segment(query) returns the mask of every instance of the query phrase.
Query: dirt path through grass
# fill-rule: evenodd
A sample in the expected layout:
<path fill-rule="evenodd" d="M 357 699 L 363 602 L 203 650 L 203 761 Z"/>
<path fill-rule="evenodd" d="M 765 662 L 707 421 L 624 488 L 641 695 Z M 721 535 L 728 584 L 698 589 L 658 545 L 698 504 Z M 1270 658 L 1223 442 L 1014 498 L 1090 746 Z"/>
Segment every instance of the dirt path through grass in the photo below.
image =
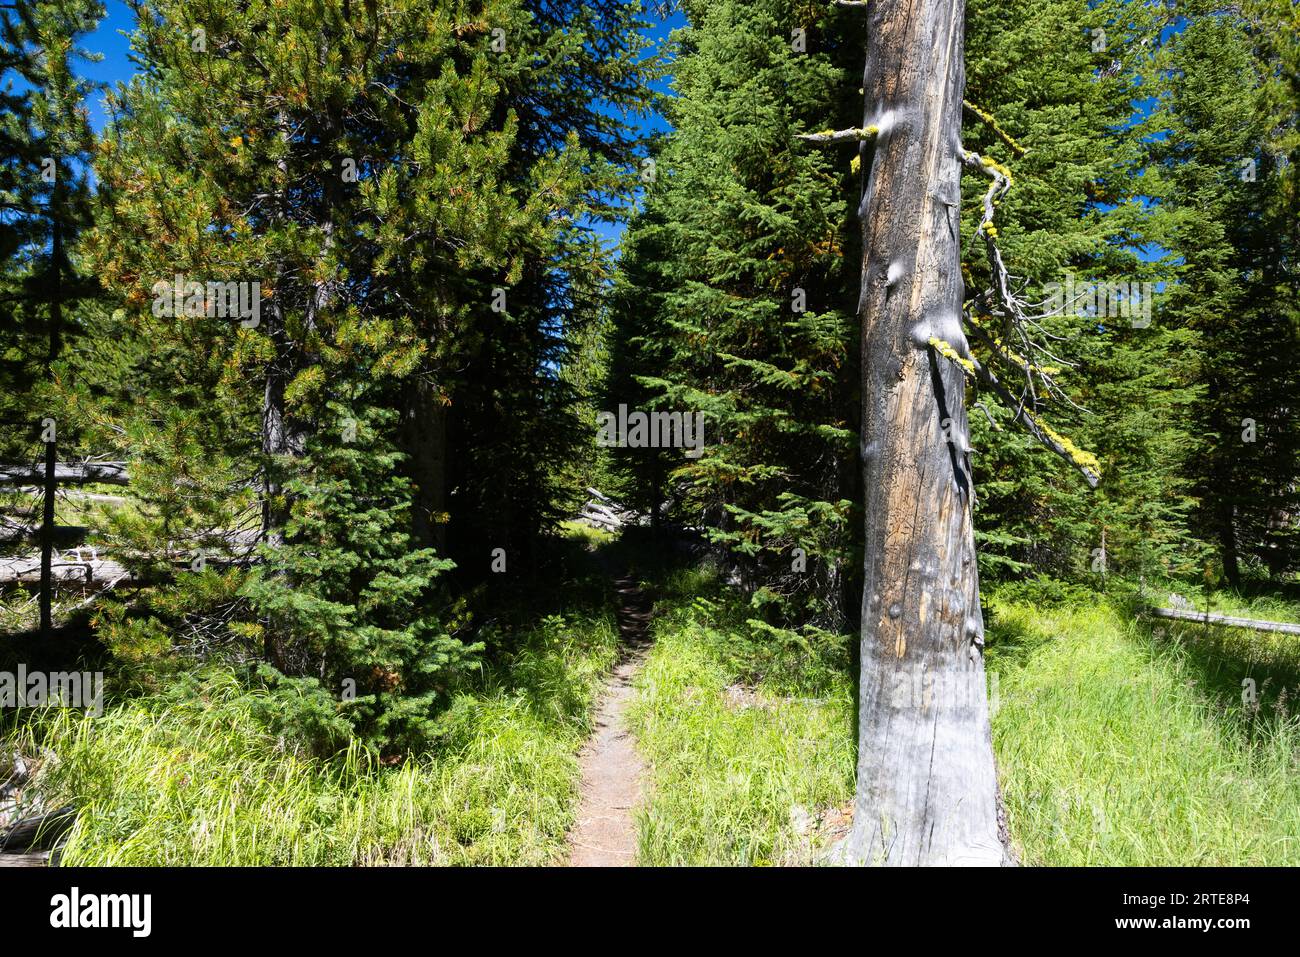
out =
<path fill-rule="evenodd" d="M 634 696 L 633 680 L 649 648 L 650 600 L 631 578 L 620 578 L 615 583 L 619 598 L 618 618 L 621 642 L 620 656 L 606 684 L 596 713 L 595 728 L 581 755 L 581 789 L 575 824 L 569 834 L 570 866 L 635 866 L 638 839 L 633 812 L 641 800 L 645 767 L 626 723 L 626 712 Z"/>

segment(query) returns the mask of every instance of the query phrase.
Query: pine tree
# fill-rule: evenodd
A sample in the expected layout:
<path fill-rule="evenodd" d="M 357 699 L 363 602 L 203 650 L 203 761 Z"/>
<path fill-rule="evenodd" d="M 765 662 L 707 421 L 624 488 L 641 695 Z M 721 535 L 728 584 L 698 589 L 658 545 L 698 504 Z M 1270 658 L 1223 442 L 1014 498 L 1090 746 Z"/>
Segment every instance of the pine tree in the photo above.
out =
<path fill-rule="evenodd" d="M 480 284 L 473 336 L 461 342 L 449 404 L 422 417 L 443 433 L 441 441 L 423 447 L 432 471 L 445 470 L 444 490 L 430 489 L 429 508 L 446 513 L 449 523 L 440 539 L 460 565 L 462 581 L 510 588 L 517 576 L 490 574 L 489 551 L 499 547 L 516 561 L 507 567 L 535 572 L 546 556 L 540 538 L 576 505 L 579 492 L 566 475 L 570 463 L 583 458 L 591 439 L 591 421 L 580 416 L 586 400 L 565 371 L 582 360 L 581 349 L 603 317 L 602 293 L 611 276 L 613 259 L 601 246 L 592 224 L 617 218 L 638 181 L 641 135 L 632 122 L 652 101 L 649 85 L 662 69 L 658 57 L 645 55 L 640 5 L 623 0 L 531 2 L 523 4 L 530 17 L 505 40 L 519 67 L 504 80 L 497 111 L 519 118 L 503 182 L 520 193 L 542 198 L 549 229 L 531 237 L 516 259 L 517 273 L 470 273 Z M 562 176 L 544 172 L 563 156 Z M 488 308 L 499 289 L 501 308 Z"/>
<path fill-rule="evenodd" d="M 1143 254 L 1158 242 L 1159 228 L 1149 207 L 1141 115 L 1132 103 L 1132 85 L 1151 70 L 1145 52 L 1166 24 L 1162 13 L 1108 4 L 1087 5 L 1069 0 L 1031 0 L 993 4 L 970 0 L 964 138 L 969 147 L 1007 167 L 1015 183 L 998 208 L 998 242 L 1031 300 L 1048 300 L 1052 286 L 1075 290 L 1071 303 L 1060 293 L 1056 313 L 1039 323 L 1051 336 L 1052 364 L 1074 401 L 1053 403 L 1051 425 L 1097 458 L 1102 481 L 1095 490 L 1082 485 L 1072 464 L 1047 454 L 1031 436 L 1009 425 L 1011 408 L 998 395 L 982 392 L 972 423 L 978 496 L 976 532 L 982 570 L 999 575 L 1034 573 L 1098 580 L 1106 568 L 1134 575 L 1184 571 L 1198 554 L 1185 525 L 1192 502 L 1186 469 L 1198 449 L 1187 415 L 1196 395 L 1199 337 L 1169 321 L 1156 290 L 1173 275 L 1170 267 Z M 1148 293 L 1138 315 L 1109 315 L 1109 291 L 1137 286 Z M 972 178 L 965 183 L 966 229 L 979 227 L 982 183 Z M 968 248 L 963 257 L 968 276 L 983 284 L 989 274 L 983 250 Z"/>
<path fill-rule="evenodd" d="M 92 141 L 85 104 L 92 85 L 75 74 L 74 62 L 94 58 L 77 44 L 103 17 L 103 5 L 93 1 L 68 3 L 19 0 L 0 13 L 0 76 L 9 81 L 0 96 L 0 215 L 5 227 L 0 237 L 0 417 L 8 426 L 0 443 L 0 454 L 25 458 L 38 435 L 44 447 L 43 507 L 40 526 L 41 572 L 39 599 L 41 631 L 48 635 L 53 627 L 52 559 L 55 529 L 55 468 L 61 446 L 66 451 L 76 431 L 60 386 L 60 364 L 66 340 L 77 333 L 76 303 L 94 295 L 95 285 L 72 260 L 70 252 L 90 219 L 90 191 L 86 168 Z M 17 79 L 24 87 L 16 93 L 12 80 Z"/>
<path fill-rule="evenodd" d="M 606 407 L 703 414 L 705 442 L 695 459 L 681 449 L 622 448 L 615 454 L 634 481 L 633 501 L 656 511 L 664 497 L 673 498 L 678 518 L 708 527 L 711 539 L 733 555 L 755 610 L 751 625 L 763 640 L 792 641 L 788 628 L 841 628 L 847 617 L 841 565 L 851 547 L 852 423 L 849 413 L 853 363 L 844 259 L 846 206 L 842 196 L 849 163 L 809 152 L 792 138 L 800 130 L 825 126 L 847 81 L 834 47 L 822 41 L 818 23 L 801 4 L 769 0 L 688 5 L 691 26 L 680 33 L 669 116 L 675 132 L 655 158 L 657 175 L 627 236 L 625 259 L 614 302 L 616 326 Z"/>
<path fill-rule="evenodd" d="M 284 678 L 268 668 L 268 677 L 276 692 L 267 707 L 276 724 L 324 745 L 342 746 L 349 736 L 393 750 L 416 748 L 437 730 L 434 717 L 458 668 L 479 648 L 447 635 L 426 609 L 438 576 L 453 566 L 431 549 L 411 548 L 409 529 L 410 482 L 400 475 L 400 456 L 388 438 L 397 415 L 363 400 L 346 404 L 331 402 L 327 411 L 335 416 L 340 429 L 319 431 L 309 439 L 300 469 L 285 487 L 292 500 L 282 548 L 271 550 L 241 589 L 256 609 L 296 639 L 284 650 L 280 667 L 295 678 Z"/>
<path fill-rule="evenodd" d="M 414 743 L 462 657 L 435 623 L 452 560 L 462 559 L 471 582 L 487 571 L 489 548 L 533 542 L 553 512 L 555 465 L 577 435 L 572 398 L 561 379 L 576 296 L 592 297 L 605 268 L 584 218 L 610 214 L 636 144 L 625 123 L 604 111 L 637 99 L 649 67 L 637 65 L 636 8 L 631 4 L 401 3 L 382 12 L 348 3 L 256 5 L 160 0 L 143 5 L 136 45 L 146 69 L 121 95 L 99 159 L 108 213 L 90 246 L 107 281 L 124 295 L 120 323 L 144 323 L 162 361 L 139 357 L 148 385 L 128 428 L 139 444 L 145 518 L 124 529 L 135 551 L 157 556 L 162 575 L 197 553 L 208 560 L 201 574 L 182 573 L 136 608 L 115 612 L 115 632 L 124 644 L 150 645 L 168 632 L 217 631 L 259 655 L 303 694 L 305 719 L 327 737 L 340 731 L 325 702 L 350 678 L 365 707 L 335 702 L 335 718 L 376 742 Z M 191 281 L 260 281 L 259 317 L 223 315 Z M 256 555 L 229 547 L 252 523 L 262 543 Z M 352 525 L 379 508 L 395 520 Z M 368 472 L 395 470 L 405 479 L 377 482 Z M 179 275 L 183 308 L 167 306 Z M 338 438 L 371 430 L 367 445 Z"/>
<path fill-rule="evenodd" d="M 470 325 L 485 291 L 469 270 L 487 265 L 509 273 L 545 225 L 554 197 L 503 186 L 518 122 L 510 113 L 493 121 L 500 89 L 519 62 L 493 50 L 494 30 L 510 31 L 527 17 L 515 4 L 491 4 L 470 18 L 456 5 L 405 4 L 379 11 L 348 4 L 206 4 L 165 0 L 142 6 L 136 45 L 146 72 L 122 92 L 99 158 L 107 215 L 89 245 L 106 280 L 124 295 L 119 322 L 144 324 L 166 366 L 141 356 L 141 372 L 154 377 L 129 429 L 140 439 L 140 479 L 145 518 L 131 530 L 137 551 L 153 552 L 165 572 L 180 561 L 212 561 L 123 618 L 121 633 L 128 638 L 150 619 L 153 633 L 214 615 L 243 644 L 259 636 L 261 657 L 288 676 L 353 674 L 361 698 L 379 694 L 385 714 L 367 713 L 367 728 L 394 730 L 399 709 L 386 693 L 409 688 L 414 702 L 429 703 L 421 682 L 431 662 L 455 663 L 442 647 L 428 601 L 397 635 L 390 620 L 448 566 L 417 550 L 403 574 L 382 571 L 375 541 L 342 534 L 361 506 L 410 519 L 413 491 L 406 482 L 369 480 L 365 469 L 397 467 L 398 425 L 383 409 L 396 407 L 411 376 L 439 395 L 438 371 L 455 362 L 467 339 L 483 333 Z M 346 596 L 338 578 L 313 583 L 322 567 L 363 569 L 390 597 Z M 251 555 L 227 546 L 252 523 L 261 537 L 263 566 L 241 595 L 241 580 Z M 342 431 L 365 432 L 364 423 L 391 433 L 373 440 L 368 454 L 338 447 Z M 563 189 L 570 170 L 558 156 L 530 173 Z M 239 284 L 241 311 L 233 316 L 207 283 Z M 325 482 L 320 472 L 344 466 L 355 498 Z M 352 423 L 338 422 L 333 407 L 362 401 Z M 424 658 L 413 656 L 411 639 L 431 635 Z M 361 665 L 389 676 L 372 688 Z M 333 633 L 344 615 L 351 632 Z M 376 536 L 397 534 L 386 522 Z"/>
<path fill-rule="evenodd" d="M 1160 108 L 1147 123 L 1153 190 L 1158 198 L 1163 241 L 1178 259 L 1178 279 L 1169 293 L 1169 321 L 1194 332 L 1204 343 L 1199 373 L 1206 389 L 1191 418 L 1205 445 L 1190 467 L 1199 495 L 1198 523 L 1218 550 L 1227 582 L 1240 588 L 1247 562 L 1276 575 L 1297 565 L 1297 478 L 1300 474 L 1300 431 L 1296 427 L 1300 380 L 1290 356 L 1300 347 L 1296 292 L 1298 279 L 1295 206 L 1284 199 L 1289 183 L 1284 156 L 1296 146 L 1295 102 L 1271 100 L 1280 65 L 1265 36 L 1274 30 L 1238 14 L 1223 15 L 1214 4 L 1191 7 L 1185 27 L 1167 39 L 1158 52 Z"/>

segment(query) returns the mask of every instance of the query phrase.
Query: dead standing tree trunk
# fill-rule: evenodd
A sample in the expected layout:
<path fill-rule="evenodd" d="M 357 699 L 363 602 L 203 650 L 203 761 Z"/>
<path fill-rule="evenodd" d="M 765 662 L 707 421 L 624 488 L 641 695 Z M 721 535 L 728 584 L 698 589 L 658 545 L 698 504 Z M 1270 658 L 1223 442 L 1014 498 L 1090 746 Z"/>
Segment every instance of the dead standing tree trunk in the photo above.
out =
<path fill-rule="evenodd" d="M 973 498 L 963 367 L 942 358 L 930 344 L 939 339 L 960 356 L 969 356 L 961 321 L 963 290 L 960 263 L 961 168 L 960 126 L 964 85 L 964 0 L 899 0 L 871 6 L 864 84 L 866 116 L 860 138 L 867 179 L 861 210 L 864 254 L 861 297 L 865 559 L 862 615 L 858 774 L 854 827 L 841 852 L 849 863 L 900 865 L 1001 864 L 1005 858 L 998 831 L 997 790 L 982 654 L 983 631 L 971 514 Z"/>
<path fill-rule="evenodd" d="M 852 864 L 1000 864 L 1012 858 L 1000 838 L 998 796 L 983 668 L 983 628 L 971 514 L 974 496 L 965 392 L 967 378 L 997 396 L 1020 426 L 1097 488 L 1101 463 L 1048 425 L 1039 413 L 1041 401 L 1059 401 L 1085 413 L 1056 383 L 1052 366 L 1075 367 L 1054 353 L 1041 323 L 1052 317 L 1019 297 L 996 242 L 995 209 L 1012 184 L 1009 169 L 962 147 L 960 121 L 963 106 L 990 125 L 1017 156 L 1026 152 L 985 113 L 964 101 L 964 0 L 895 0 L 891 3 L 834 0 L 834 6 L 870 11 L 864 84 L 865 120 L 861 128 L 805 134 L 799 138 L 822 147 L 856 142 L 867 178 L 859 212 L 863 231 L 861 294 L 865 544 L 860 676 L 858 778 L 854 829 L 833 856 Z M 978 171 L 989 180 L 976 237 L 984 241 L 990 285 L 967 297 L 960 262 L 961 168 Z M 988 359 L 1019 381 L 1019 392 L 972 354 L 964 333 L 974 334 Z M 1009 351 L 983 322 L 1003 328 L 1028 359 Z"/>

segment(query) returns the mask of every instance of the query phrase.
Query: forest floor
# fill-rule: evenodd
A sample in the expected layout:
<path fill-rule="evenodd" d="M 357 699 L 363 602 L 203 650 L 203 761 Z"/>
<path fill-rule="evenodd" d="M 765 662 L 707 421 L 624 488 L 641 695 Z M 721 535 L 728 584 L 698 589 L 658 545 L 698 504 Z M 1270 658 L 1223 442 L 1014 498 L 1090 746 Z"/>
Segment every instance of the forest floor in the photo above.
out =
<path fill-rule="evenodd" d="M 649 647 L 649 621 L 652 609 L 647 594 L 629 577 L 614 582 L 619 596 L 617 613 L 620 636 L 620 656 L 603 690 L 594 720 L 594 730 L 580 757 L 580 799 L 569 840 L 571 867 L 633 866 L 637 861 L 638 831 L 634 813 L 643 800 L 645 767 L 627 723 L 627 712 L 636 694 L 633 682 L 644 661 Z"/>
<path fill-rule="evenodd" d="M 487 625 L 497 650 L 452 689 L 437 744 L 392 766 L 354 743 L 328 760 L 315 757 L 267 725 L 264 696 L 239 670 L 216 661 L 188 676 L 116 696 L 99 719 L 68 708 L 0 713 L 0 755 L 22 754 L 29 771 L 21 808 L 0 809 L 0 822 L 73 805 L 78 814 L 60 862 L 66 865 L 486 865 L 814 865 L 849 825 L 854 779 L 852 635 L 779 635 L 758 626 L 752 605 L 710 563 L 651 561 L 643 540 L 569 526 L 557 544 L 558 569 Z M 1127 597 L 1039 582 L 988 589 L 986 658 L 994 739 L 1011 833 L 1022 863 L 1032 866 L 1297 865 L 1300 857 L 1300 643 L 1290 636 L 1136 617 Z M 1208 595 L 1187 591 L 1196 607 L 1248 617 L 1300 622 L 1300 597 L 1290 592 Z M 3 656 L 26 652 L 0 644 L 0 670 L 13 669 Z"/>

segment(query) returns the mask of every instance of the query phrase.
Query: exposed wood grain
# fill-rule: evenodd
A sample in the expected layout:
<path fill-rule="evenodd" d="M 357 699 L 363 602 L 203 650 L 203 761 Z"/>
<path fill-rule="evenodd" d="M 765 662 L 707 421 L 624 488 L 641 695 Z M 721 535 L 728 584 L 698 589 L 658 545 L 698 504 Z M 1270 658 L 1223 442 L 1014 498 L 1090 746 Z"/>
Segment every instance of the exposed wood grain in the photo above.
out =
<path fill-rule="evenodd" d="M 134 581 L 134 575 L 119 562 L 107 558 L 87 559 L 83 561 L 64 559 L 54 561 L 51 567 L 54 582 L 65 583 L 95 585 Z M 0 559 L 0 585 L 31 584 L 39 583 L 41 577 L 40 558 L 31 555 Z"/>
<path fill-rule="evenodd" d="M 943 341 L 957 356 L 969 356 L 960 321 L 963 291 L 960 267 L 960 123 L 964 86 L 964 0 L 901 0 L 871 6 L 867 28 L 863 128 L 879 131 L 860 147 L 865 189 L 861 209 L 864 251 L 861 284 L 864 507 L 865 535 L 857 794 L 853 830 L 834 856 L 846 863 L 900 865 L 1001 864 L 1006 857 L 998 832 L 997 795 L 982 655 L 983 633 L 971 514 L 973 492 L 963 369 L 932 351 L 931 340 Z"/>
<path fill-rule="evenodd" d="M 96 483 L 127 485 L 130 480 L 126 464 L 121 462 L 59 463 L 55 465 L 54 478 L 59 485 Z M 46 480 L 44 465 L 17 464 L 2 464 L 0 468 L 0 484 L 22 484 Z"/>
<path fill-rule="evenodd" d="M 76 822 L 76 810 L 70 807 L 66 807 L 21 820 L 12 825 L 0 838 L 0 853 L 27 853 L 51 850 Z"/>
<path fill-rule="evenodd" d="M 23 868 L 46 867 L 51 866 L 51 852 L 45 851 L 34 853 L 0 853 L 0 868 Z"/>
<path fill-rule="evenodd" d="M 1266 632 L 1273 632 L 1300 636 L 1300 624 L 1252 619 L 1198 611 L 1154 607 L 1149 609 L 1152 615 L 1162 618 L 1250 629 Z"/>

